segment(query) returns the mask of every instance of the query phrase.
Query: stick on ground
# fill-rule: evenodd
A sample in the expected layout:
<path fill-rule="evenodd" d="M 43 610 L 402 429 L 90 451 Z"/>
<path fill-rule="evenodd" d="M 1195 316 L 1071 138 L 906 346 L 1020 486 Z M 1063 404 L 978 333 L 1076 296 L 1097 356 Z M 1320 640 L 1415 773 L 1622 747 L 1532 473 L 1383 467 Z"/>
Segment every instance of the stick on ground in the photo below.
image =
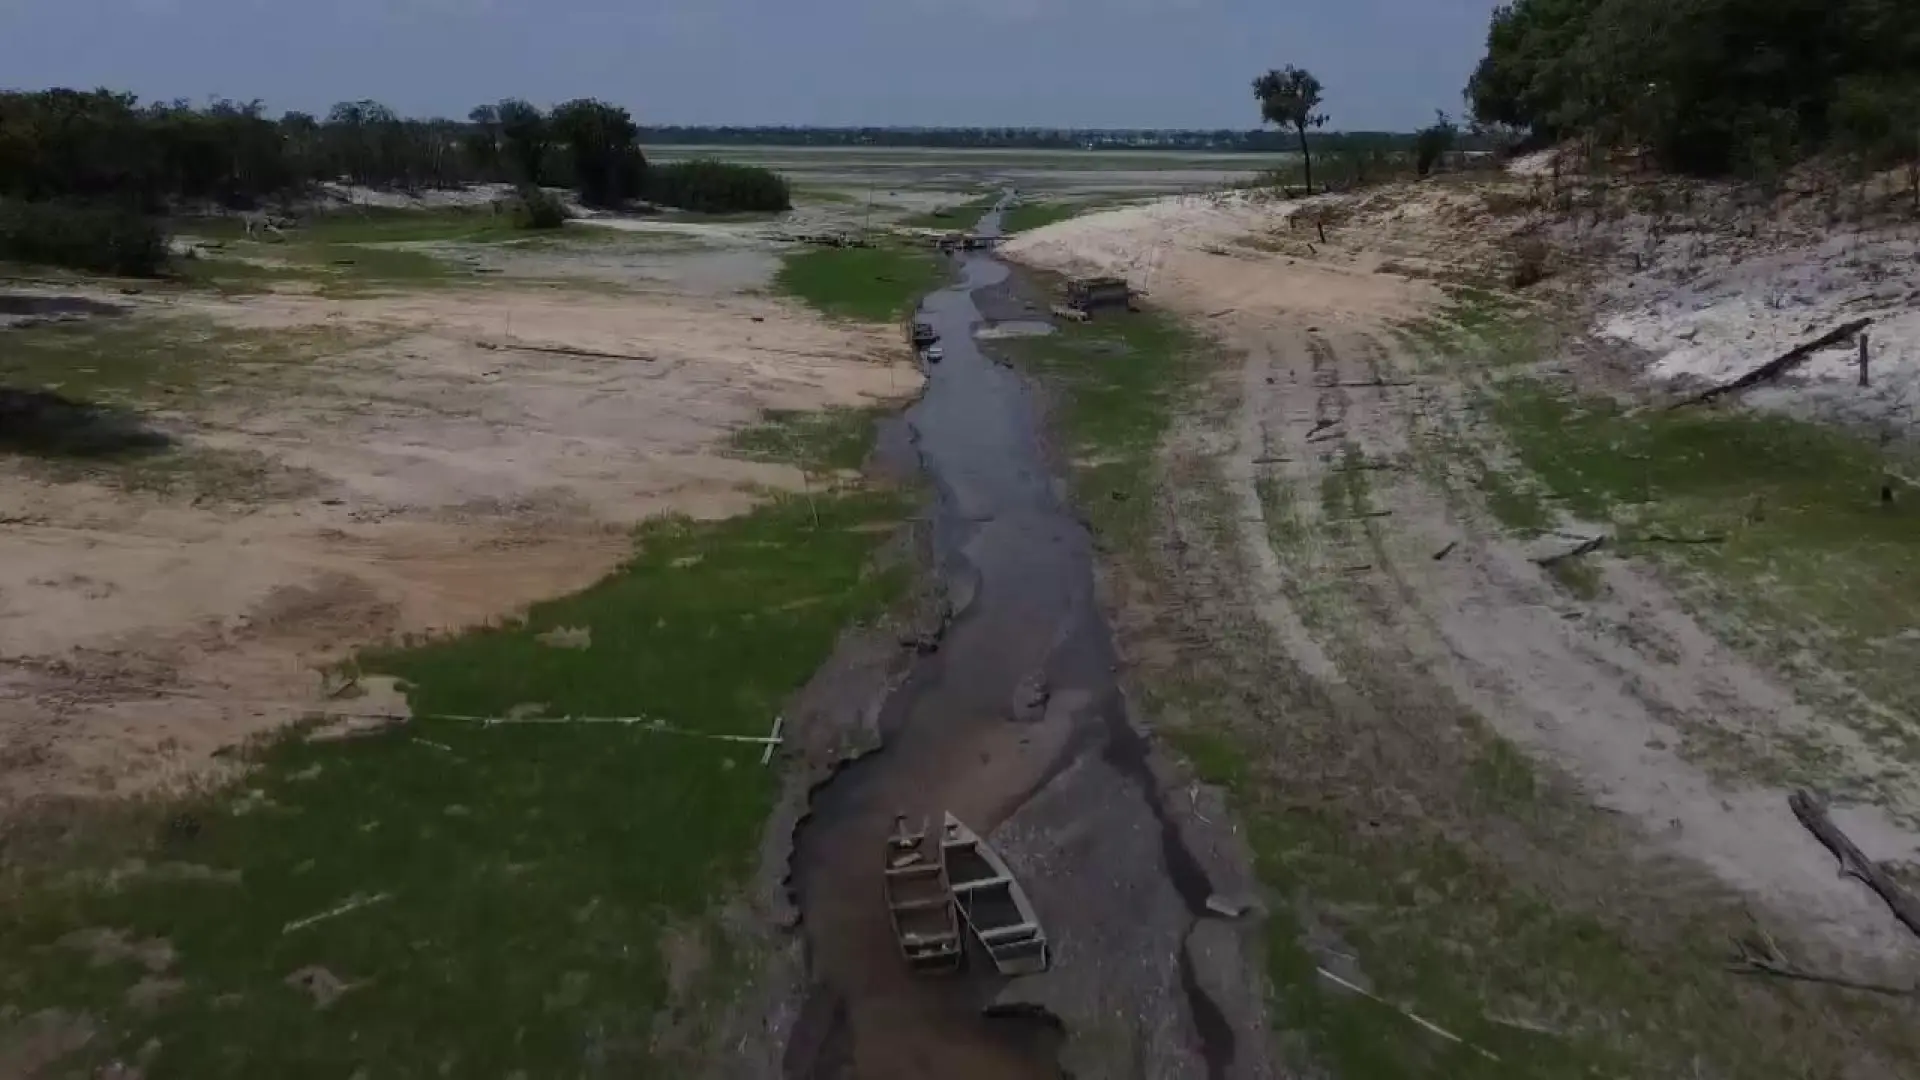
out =
<path fill-rule="evenodd" d="M 1709 389 L 1670 406 L 1675 409 L 1706 402 L 1774 379 L 1807 360 L 1813 353 L 1858 334 L 1873 321 L 1869 318 L 1862 318 L 1850 322 L 1820 337 L 1804 343 L 1733 381 Z"/>
<path fill-rule="evenodd" d="M 1759 929 L 1753 941 L 1734 938 L 1735 958 L 1727 967 L 1737 974 L 1766 975 L 1792 980 L 1823 984 L 1887 996 L 1910 997 L 1920 995 L 1920 989 L 1865 982 L 1809 970 L 1793 964 L 1785 955 L 1771 936 Z"/>
<path fill-rule="evenodd" d="M 1886 903 L 1896 917 L 1914 933 L 1920 936 L 1920 904 L 1855 845 L 1832 821 L 1824 804 L 1807 791 L 1801 790 L 1789 795 L 1789 805 L 1797 819 L 1839 859 L 1841 871 L 1865 883 Z"/>
<path fill-rule="evenodd" d="M 1604 534 L 1584 540 L 1572 549 L 1533 560 L 1536 564 L 1546 568 L 1560 562 L 1583 556 L 1598 550 L 1606 544 L 1608 539 Z"/>

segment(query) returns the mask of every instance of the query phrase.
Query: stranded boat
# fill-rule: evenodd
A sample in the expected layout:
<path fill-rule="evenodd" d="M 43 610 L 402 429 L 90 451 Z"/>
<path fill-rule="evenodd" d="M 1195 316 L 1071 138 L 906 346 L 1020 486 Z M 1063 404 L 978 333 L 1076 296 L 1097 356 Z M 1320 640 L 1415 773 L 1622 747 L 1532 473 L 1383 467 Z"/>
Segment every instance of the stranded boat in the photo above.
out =
<path fill-rule="evenodd" d="M 887 840 L 884 876 L 885 892 L 894 933 L 909 967 L 917 973 L 943 973 L 957 970 L 965 959 L 955 912 L 954 895 L 950 889 L 943 859 L 944 847 L 927 844 L 924 826 L 917 832 L 909 832 L 904 814 L 895 818 L 895 831 Z"/>
<path fill-rule="evenodd" d="M 1012 976 L 1036 974 L 1047 970 L 1050 960 L 1047 940 L 1024 890 L 1014 879 L 1000 855 L 950 813 L 946 814 L 941 844 L 945 872 L 960 913 L 989 954 L 1000 974 Z"/>

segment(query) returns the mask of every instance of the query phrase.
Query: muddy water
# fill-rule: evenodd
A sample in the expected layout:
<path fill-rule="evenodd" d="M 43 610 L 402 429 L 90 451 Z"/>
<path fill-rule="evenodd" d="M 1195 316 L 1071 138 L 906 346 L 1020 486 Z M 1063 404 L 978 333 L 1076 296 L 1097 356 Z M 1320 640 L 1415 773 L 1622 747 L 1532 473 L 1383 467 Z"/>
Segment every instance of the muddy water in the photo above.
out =
<path fill-rule="evenodd" d="M 987 1019 L 981 1011 L 1004 984 L 973 943 L 965 975 L 919 979 L 908 974 L 891 933 L 880 882 L 884 840 L 897 813 L 936 827 L 946 810 L 988 836 L 1052 778 L 1084 755 L 1098 755 L 1149 787 L 1114 679 L 1112 638 L 1095 598 L 1091 540 L 1066 505 L 1041 443 L 1041 412 L 1019 376 L 980 353 L 973 334 L 984 322 L 972 294 L 1004 282 L 1009 271 L 988 254 L 958 256 L 958 283 L 927 298 L 918 316 L 938 331 L 946 359 L 929 367 L 929 388 L 906 416 L 922 467 L 937 492 L 934 531 L 938 570 L 953 601 L 954 620 L 939 649 L 920 663 L 881 717 L 885 748 L 848 769 L 815 796 L 812 817 L 795 840 L 795 877 L 815 985 L 789 1045 L 787 1078 L 929 1079 L 1058 1077 L 1058 1026 L 1032 1017 Z M 1171 840 L 1166 865 L 1181 898 L 1196 910 L 1206 897 L 1206 878 Z M 1052 694 L 1043 720 L 1015 721 L 1015 704 L 1038 677 Z M 1202 995 L 1191 1011 L 1203 1040 L 1220 1033 Z M 997 231 L 996 212 L 982 221 L 981 232 Z"/>

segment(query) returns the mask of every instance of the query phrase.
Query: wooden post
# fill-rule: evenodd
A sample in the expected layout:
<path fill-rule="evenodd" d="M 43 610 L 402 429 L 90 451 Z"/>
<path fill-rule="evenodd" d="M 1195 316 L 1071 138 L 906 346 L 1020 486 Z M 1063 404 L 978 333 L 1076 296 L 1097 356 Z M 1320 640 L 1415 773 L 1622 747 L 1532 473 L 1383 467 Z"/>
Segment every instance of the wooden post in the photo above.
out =
<path fill-rule="evenodd" d="M 1869 357 L 1870 353 L 1869 336 L 1864 330 L 1859 336 L 1858 375 L 1858 386 L 1863 387 L 1869 386 Z"/>

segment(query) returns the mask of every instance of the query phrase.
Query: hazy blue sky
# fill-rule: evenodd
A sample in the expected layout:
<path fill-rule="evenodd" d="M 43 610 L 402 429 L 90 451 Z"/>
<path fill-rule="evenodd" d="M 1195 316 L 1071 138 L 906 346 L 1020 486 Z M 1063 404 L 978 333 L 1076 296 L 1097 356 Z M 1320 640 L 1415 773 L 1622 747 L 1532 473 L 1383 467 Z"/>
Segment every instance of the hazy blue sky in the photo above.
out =
<path fill-rule="evenodd" d="M 321 110 L 344 97 L 376 97 L 402 113 L 462 116 L 474 104 L 513 94 L 546 104 L 577 96 L 600 97 L 629 107 L 642 122 L 1096 126 L 1251 127 L 1258 121 L 1248 84 L 1262 69 L 1291 62 L 1308 66 L 1325 81 L 1332 128 L 1405 128 L 1425 122 L 1436 108 L 1458 109 L 1461 87 L 1481 51 L 1491 0 L 301 0 L 0 0 L 0 86 L 105 85 L 153 97 L 260 97 L 273 109 Z"/>

